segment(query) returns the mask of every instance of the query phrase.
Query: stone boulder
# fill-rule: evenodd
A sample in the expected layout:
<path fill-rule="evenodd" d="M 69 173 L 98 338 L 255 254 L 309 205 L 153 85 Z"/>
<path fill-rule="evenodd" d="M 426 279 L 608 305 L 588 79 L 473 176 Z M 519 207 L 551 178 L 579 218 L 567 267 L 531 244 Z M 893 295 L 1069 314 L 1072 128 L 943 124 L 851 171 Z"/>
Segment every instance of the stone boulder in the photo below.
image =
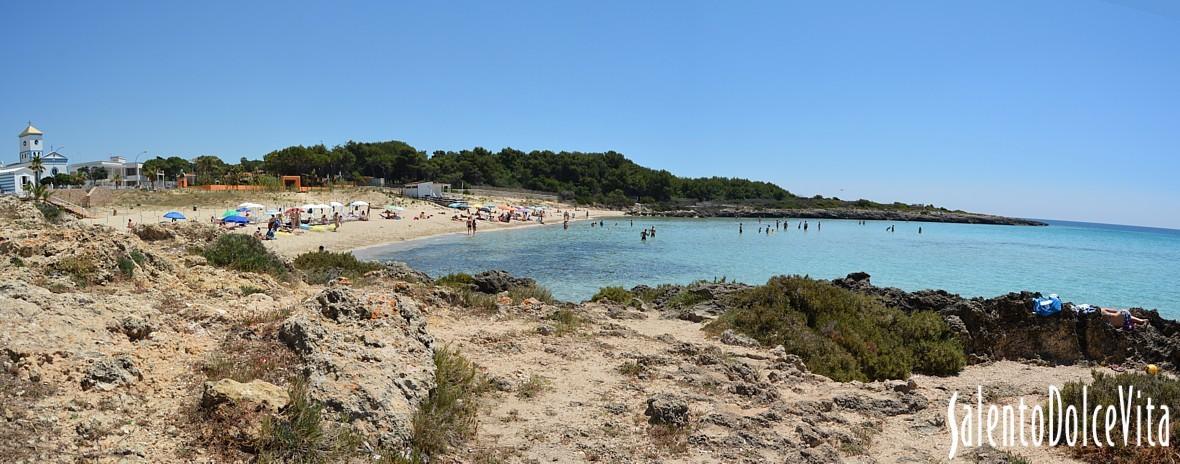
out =
<path fill-rule="evenodd" d="M 344 286 L 333 286 L 322 291 L 316 295 L 315 300 L 319 305 L 320 312 L 326 317 L 338 321 L 349 319 L 371 319 L 372 313 L 367 303 L 356 296 L 351 288 Z"/>
<path fill-rule="evenodd" d="M 96 387 L 101 390 L 110 390 L 122 385 L 131 384 L 144 378 L 130 357 L 124 356 L 116 356 L 102 359 L 92 364 L 87 368 L 81 381 L 82 390 L 89 390 Z"/>
<path fill-rule="evenodd" d="M 509 290 L 515 287 L 535 285 L 536 281 L 530 278 L 515 277 L 503 270 L 490 270 L 472 276 L 474 285 L 481 293 L 495 294 Z"/>
<path fill-rule="evenodd" d="M 754 347 L 760 346 L 760 343 L 756 340 L 746 335 L 737 332 L 731 329 L 727 329 L 720 336 L 720 342 L 724 344 L 733 346 Z"/>
<path fill-rule="evenodd" d="M 170 230 L 158 224 L 137 224 L 132 227 L 131 232 L 142 240 L 150 242 L 155 241 L 169 240 L 174 238 L 175 234 Z"/>
<path fill-rule="evenodd" d="M 308 379 L 309 396 L 323 404 L 335 417 L 349 421 L 361 434 L 377 437 L 381 447 L 395 448 L 407 446 L 412 428 L 411 419 L 419 404 L 434 386 L 434 339 L 426 332 L 426 322 L 413 299 L 397 293 L 365 293 L 361 290 L 338 287 L 327 289 L 299 308 L 280 326 L 279 339 L 299 355 Z"/>
<path fill-rule="evenodd" d="M 664 425 L 675 427 L 683 427 L 688 425 L 690 417 L 688 403 L 684 399 L 672 394 L 663 393 L 652 396 L 647 401 L 647 406 L 644 414 L 648 417 L 651 424 Z"/>
<path fill-rule="evenodd" d="M 233 404 L 245 406 L 251 409 L 278 411 L 287 405 L 289 400 L 286 390 L 276 385 L 258 379 L 247 383 L 240 383 L 231 379 L 223 379 L 216 381 L 204 382 L 200 404 L 203 408 L 211 409 L 223 404 Z"/>

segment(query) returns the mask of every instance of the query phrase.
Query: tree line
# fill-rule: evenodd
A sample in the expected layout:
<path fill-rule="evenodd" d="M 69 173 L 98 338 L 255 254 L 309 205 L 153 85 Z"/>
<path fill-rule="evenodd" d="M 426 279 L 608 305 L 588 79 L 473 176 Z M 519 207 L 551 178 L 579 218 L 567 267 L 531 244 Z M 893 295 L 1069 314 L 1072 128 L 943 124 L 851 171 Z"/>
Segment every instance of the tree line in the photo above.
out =
<path fill-rule="evenodd" d="M 182 174 L 194 175 L 197 184 L 223 183 L 228 184 L 268 183 L 278 185 L 277 176 L 300 175 L 303 183 L 311 186 L 347 183 L 366 185 L 371 179 L 380 178 L 390 185 L 426 180 L 448 183 L 455 189 L 480 186 L 537 190 L 557 193 L 564 200 L 620 206 L 636 203 L 663 204 L 713 202 L 750 204 L 769 207 L 813 207 L 908 208 L 903 203 L 883 204 L 862 200 L 851 202 L 819 196 L 800 197 L 773 183 L 738 178 L 718 177 L 689 178 L 676 176 L 669 172 L 641 166 L 617 152 L 579 152 L 536 150 L 527 152 L 511 148 L 494 151 L 479 147 L 457 151 L 436 151 L 429 154 L 401 141 L 351 142 L 329 148 L 323 144 L 290 146 L 267 153 L 260 160 L 240 159 L 238 163 L 228 163 L 215 156 L 200 156 L 191 161 L 178 157 L 157 157 L 145 162 L 142 173 L 153 183 L 159 175 L 172 181 Z"/>

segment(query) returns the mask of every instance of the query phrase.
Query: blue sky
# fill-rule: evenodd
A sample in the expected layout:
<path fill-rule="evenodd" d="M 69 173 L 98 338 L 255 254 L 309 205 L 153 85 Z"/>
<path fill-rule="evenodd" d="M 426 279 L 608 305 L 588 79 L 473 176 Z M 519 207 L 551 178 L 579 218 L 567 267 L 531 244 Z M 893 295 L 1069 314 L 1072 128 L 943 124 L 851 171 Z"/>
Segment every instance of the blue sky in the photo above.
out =
<path fill-rule="evenodd" d="M 11 153 L 0 155 L 5 162 L 16 161 L 17 134 L 30 119 L 74 160 L 96 159 L 110 154 L 217 155 L 227 159 L 255 158 L 284 145 L 400 139 L 427 151 L 473 147 L 599 151 L 616 150 L 645 165 L 689 176 L 740 176 L 775 182 L 798 194 L 926 203 L 999 214 L 1180 228 L 1180 8 L 1162 0 L 996 1 L 968 2 L 404 2 L 25 2 L 6 6 L 0 79 L 0 127 L 9 127 Z"/>

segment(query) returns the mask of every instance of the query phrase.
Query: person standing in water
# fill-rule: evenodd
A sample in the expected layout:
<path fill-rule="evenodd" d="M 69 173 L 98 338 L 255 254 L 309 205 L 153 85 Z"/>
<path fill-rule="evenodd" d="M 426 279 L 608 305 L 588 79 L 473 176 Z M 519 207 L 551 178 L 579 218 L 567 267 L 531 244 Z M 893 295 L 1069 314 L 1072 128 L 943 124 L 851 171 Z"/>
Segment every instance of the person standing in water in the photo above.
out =
<path fill-rule="evenodd" d="M 809 227 L 809 224 L 806 220 L 803 224 L 803 230 L 806 231 L 807 231 Z"/>
<path fill-rule="evenodd" d="M 646 228 L 641 231 L 641 241 L 646 241 L 648 235 L 647 230 Z"/>
<path fill-rule="evenodd" d="M 743 232 L 743 225 L 740 221 L 739 223 L 739 234 L 740 236 Z"/>
<path fill-rule="evenodd" d="M 822 230 L 822 221 L 817 221 L 817 230 Z"/>
<path fill-rule="evenodd" d="M 921 225 L 918 229 L 918 234 L 922 234 L 922 228 Z"/>
<path fill-rule="evenodd" d="M 654 225 L 653 225 L 650 230 L 650 231 L 649 235 L 653 238 L 655 237 L 656 233 L 656 229 Z"/>

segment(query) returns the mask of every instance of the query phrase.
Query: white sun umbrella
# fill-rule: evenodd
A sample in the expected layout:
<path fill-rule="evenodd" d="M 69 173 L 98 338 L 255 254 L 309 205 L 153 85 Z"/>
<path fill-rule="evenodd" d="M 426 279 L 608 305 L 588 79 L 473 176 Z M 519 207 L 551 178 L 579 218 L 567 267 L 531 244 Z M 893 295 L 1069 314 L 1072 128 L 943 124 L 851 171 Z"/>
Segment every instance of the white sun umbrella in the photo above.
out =
<path fill-rule="evenodd" d="M 363 201 L 361 201 L 357 200 L 359 201 L 354 201 L 349 204 L 349 206 L 357 207 L 358 206 L 362 207 L 370 205 L 368 204 L 370 203 Z"/>
<path fill-rule="evenodd" d="M 255 209 L 263 209 L 264 205 L 256 203 L 249 202 L 245 202 L 238 205 L 238 208 Z"/>

